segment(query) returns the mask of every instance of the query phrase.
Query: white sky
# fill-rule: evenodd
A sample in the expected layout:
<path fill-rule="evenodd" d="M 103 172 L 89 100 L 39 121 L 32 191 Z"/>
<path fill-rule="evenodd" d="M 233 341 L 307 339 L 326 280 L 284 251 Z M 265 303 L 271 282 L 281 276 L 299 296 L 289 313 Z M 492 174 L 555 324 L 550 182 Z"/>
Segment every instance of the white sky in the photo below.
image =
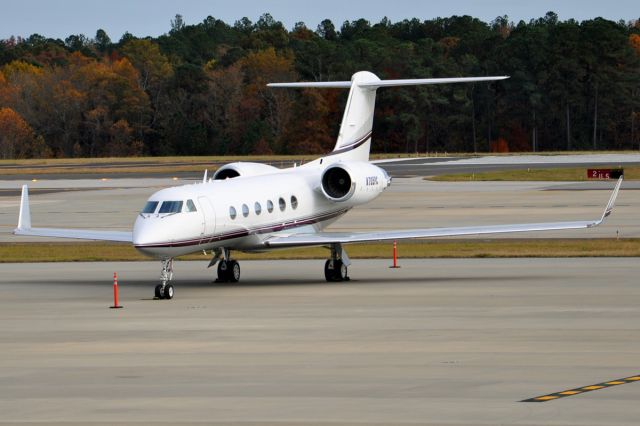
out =
<path fill-rule="evenodd" d="M 640 8 L 637 0 L 469 0 L 429 1 L 413 0 L 322 0 L 311 2 L 299 0 L 134 0 L 8 0 L 2 5 L 0 19 L 0 39 L 6 39 L 12 35 L 26 37 L 34 33 L 48 37 L 65 39 L 69 34 L 84 34 L 90 38 L 94 37 L 97 29 L 103 28 L 113 41 L 117 41 L 126 30 L 137 36 L 157 36 L 168 32 L 171 19 L 177 14 L 182 14 L 186 24 L 197 24 L 210 15 L 231 24 L 245 16 L 255 22 L 261 14 L 268 12 L 290 30 L 297 21 L 304 21 L 313 30 L 323 19 L 330 18 L 338 29 L 343 21 L 364 18 L 376 24 L 385 15 L 393 22 L 415 17 L 421 20 L 467 14 L 489 22 L 498 16 L 507 15 L 516 22 L 522 19 L 526 21 L 543 16 L 550 10 L 557 12 L 561 20 L 573 18 L 580 21 L 601 16 L 616 21 L 622 19 L 626 21 L 640 18 Z"/>

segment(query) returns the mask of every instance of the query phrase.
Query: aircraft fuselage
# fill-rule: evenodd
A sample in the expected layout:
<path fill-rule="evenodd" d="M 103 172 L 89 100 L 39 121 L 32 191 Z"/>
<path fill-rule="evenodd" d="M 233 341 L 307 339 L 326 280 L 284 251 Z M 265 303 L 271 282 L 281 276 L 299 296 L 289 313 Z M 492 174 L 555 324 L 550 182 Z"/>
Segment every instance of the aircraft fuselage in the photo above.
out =
<path fill-rule="evenodd" d="M 380 195 L 391 182 L 385 170 L 366 163 L 367 171 L 354 184 L 353 194 L 347 200 L 338 202 L 328 199 L 321 189 L 319 177 L 327 166 L 315 161 L 306 165 L 282 170 L 276 169 L 270 174 L 209 181 L 164 189 L 152 194 L 147 205 L 155 206 L 152 213 L 141 212 L 136 219 L 133 229 L 133 246 L 146 255 L 163 258 L 169 258 L 203 250 L 211 250 L 219 247 L 247 251 L 258 251 L 266 249 L 265 241 L 275 234 L 318 232 L 336 220 L 353 207 L 370 201 Z M 178 203 L 167 208 L 162 210 L 163 203 L 172 201 Z"/>

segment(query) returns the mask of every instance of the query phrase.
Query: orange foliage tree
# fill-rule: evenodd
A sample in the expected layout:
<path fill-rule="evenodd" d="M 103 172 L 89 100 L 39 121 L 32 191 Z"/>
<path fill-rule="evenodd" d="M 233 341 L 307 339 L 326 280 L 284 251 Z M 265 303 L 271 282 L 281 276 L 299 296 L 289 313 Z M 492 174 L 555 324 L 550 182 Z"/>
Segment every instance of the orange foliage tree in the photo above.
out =
<path fill-rule="evenodd" d="M 11 108 L 0 108 L 0 158 L 5 159 L 28 158 L 38 158 L 47 157 L 49 153 L 42 138 L 36 136 L 33 130 L 21 116 Z"/>
<path fill-rule="evenodd" d="M 273 151 L 282 152 L 286 142 L 284 138 L 285 132 L 292 116 L 293 96 L 290 90 L 276 90 L 265 87 L 267 83 L 281 81 L 295 81 L 296 75 L 294 68 L 294 58 L 290 55 L 276 52 L 274 48 L 270 48 L 251 53 L 244 57 L 240 62 L 246 81 L 243 104 L 250 116 L 263 118 L 271 131 L 272 145 Z"/>
<path fill-rule="evenodd" d="M 631 46 L 639 57 L 640 55 L 640 34 L 631 34 L 629 37 L 629 41 Z"/>

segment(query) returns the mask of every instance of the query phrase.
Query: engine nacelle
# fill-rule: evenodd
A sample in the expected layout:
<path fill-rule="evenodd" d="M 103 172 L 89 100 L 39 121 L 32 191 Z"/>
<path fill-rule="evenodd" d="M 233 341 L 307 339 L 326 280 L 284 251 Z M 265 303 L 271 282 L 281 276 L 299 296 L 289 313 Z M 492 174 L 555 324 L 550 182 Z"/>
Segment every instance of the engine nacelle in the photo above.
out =
<path fill-rule="evenodd" d="M 231 178 L 263 175 L 276 172 L 280 169 L 266 164 L 249 162 L 236 162 L 224 165 L 215 172 L 212 179 L 215 180 L 223 180 Z"/>
<path fill-rule="evenodd" d="M 347 162 L 343 163 L 335 163 L 327 167 L 322 174 L 320 187 L 325 197 L 332 201 L 351 205 L 355 205 L 367 202 L 375 198 L 382 193 L 383 190 L 390 185 L 391 180 L 386 171 L 372 164 L 365 162 Z"/>

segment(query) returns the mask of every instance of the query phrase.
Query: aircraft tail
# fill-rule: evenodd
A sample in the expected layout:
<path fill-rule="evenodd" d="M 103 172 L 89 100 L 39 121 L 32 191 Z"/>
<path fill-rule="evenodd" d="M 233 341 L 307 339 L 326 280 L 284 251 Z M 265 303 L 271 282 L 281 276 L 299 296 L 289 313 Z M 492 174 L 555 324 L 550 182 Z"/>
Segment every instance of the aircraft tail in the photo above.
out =
<path fill-rule="evenodd" d="M 340 155 L 340 160 L 368 161 L 370 149 L 376 93 L 377 89 L 383 87 L 441 84 L 449 83 L 489 81 L 506 79 L 508 76 L 488 77 L 444 78 L 391 80 L 381 80 L 373 73 L 366 71 L 360 71 L 353 75 L 351 81 L 317 82 L 285 83 L 269 83 L 268 87 L 295 88 L 350 88 L 349 94 L 336 144 L 333 150 L 328 156 Z"/>

